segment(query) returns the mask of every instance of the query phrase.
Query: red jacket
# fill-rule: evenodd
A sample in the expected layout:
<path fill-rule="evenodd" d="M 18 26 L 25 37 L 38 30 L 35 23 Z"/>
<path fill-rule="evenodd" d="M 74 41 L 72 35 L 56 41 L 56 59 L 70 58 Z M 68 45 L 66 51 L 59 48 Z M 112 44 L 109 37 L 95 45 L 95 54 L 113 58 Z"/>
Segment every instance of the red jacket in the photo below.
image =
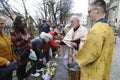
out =
<path fill-rule="evenodd" d="M 57 34 L 57 32 L 51 31 L 48 33 L 51 34 L 53 38 L 52 38 L 54 41 L 54 38 Z"/>
<path fill-rule="evenodd" d="M 50 48 L 51 47 L 58 48 L 59 46 L 56 42 L 55 44 L 54 38 L 56 34 L 57 36 L 56 32 L 52 31 L 48 33 L 51 34 L 53 38 L 47 43 L 46 44 L 43 50 L 43 52 L 47 52 Z"/>

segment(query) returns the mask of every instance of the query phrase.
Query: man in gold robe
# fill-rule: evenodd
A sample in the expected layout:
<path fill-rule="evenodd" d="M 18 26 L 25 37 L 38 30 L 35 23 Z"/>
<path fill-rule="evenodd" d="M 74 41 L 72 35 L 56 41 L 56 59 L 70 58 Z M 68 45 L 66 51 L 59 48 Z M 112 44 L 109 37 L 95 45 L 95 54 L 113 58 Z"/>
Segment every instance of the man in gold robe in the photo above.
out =
<path fill-rule="evenodd" d="M 78 64 L 81 68 L 81 71 L 80 80 L 111 80 L 109 78 L 110 73 L 110 69 L 112 58 L 113 51 L 114 45 L 114 37 L 113 32 L 111 28 L 107 23 L 107 22 L 104 18 L 104 13 L 106 8 L 106 4 L 104 0 L 96 0 L 95 2 L 91 3 L 91 4 L 88 9 L 88 14 L 90 18 L 94 23 L 95 21 L 95 23 L 92 28 L 88 33 L 88 35 L 86 41 L 81 49 L 77 54 L 76 57 L 75 57 Z"/>

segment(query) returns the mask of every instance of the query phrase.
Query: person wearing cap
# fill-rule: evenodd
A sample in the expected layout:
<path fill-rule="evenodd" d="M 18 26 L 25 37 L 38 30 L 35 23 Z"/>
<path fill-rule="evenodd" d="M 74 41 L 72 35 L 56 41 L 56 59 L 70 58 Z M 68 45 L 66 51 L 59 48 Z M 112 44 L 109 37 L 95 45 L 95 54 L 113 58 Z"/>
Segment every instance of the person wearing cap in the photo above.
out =
<path fill-rule="evenodd" d="M 32 66 L 30 70 L 28 72 L 31 70 L 32 74 L 31 75 L 35 77 L 38 77 L 40 74 L 37 73 L 37 70 L 39 70 L 44 67 L 46 66 L 43 64 L 43 59 L 45 56 L 45 54 L 43 54 L 43 49 L 48 42 L 52 39 L 52 35 L 44 32 L 41 32 L 41 34 L 35 38 L 31 40 L 33 49 L 35 52 L 37 56 L 37 60 L 35 61 L 31 60 L 33 61 L 31 61 L 33 65 Z M 35 75 L 35 73 L 36 73 L 36 74 Z"/>

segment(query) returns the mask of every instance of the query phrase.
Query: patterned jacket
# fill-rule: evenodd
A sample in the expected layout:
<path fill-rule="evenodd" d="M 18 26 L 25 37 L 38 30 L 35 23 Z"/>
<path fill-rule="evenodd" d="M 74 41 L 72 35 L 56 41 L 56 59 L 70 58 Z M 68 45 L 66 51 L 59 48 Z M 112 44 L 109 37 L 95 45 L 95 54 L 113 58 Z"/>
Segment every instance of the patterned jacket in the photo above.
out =
<path fill-rule="evenodd" d="M 21 55 L 23 51 L 27 49 L 27 48 L 32 49 L 32 45 L 30 41 L 30 37 L 28 40 L 25 40 L 24 37 L 25 37 L 29 34 L 28 33 L 26 29 L 24 29 L 24 34 L 23 34 L 19 31 L 14 28 L 13 27 L 10 31 L 11 39 L 13 43 L 15 54 L 16 52 L 18 59 L 20 55 Z"/>

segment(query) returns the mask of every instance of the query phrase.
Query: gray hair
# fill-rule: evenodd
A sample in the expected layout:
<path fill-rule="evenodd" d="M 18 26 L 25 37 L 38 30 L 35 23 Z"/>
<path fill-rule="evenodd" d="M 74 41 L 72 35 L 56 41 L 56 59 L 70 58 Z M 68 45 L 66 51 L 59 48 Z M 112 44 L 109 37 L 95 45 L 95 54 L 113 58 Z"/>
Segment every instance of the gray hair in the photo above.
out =
<path fill-rule="evenodd" d="M 73 17 L 72 15 L 70 19 L 78 20 L 79 22 L 79 17 L 77 15 L 73 15 Z"/>

